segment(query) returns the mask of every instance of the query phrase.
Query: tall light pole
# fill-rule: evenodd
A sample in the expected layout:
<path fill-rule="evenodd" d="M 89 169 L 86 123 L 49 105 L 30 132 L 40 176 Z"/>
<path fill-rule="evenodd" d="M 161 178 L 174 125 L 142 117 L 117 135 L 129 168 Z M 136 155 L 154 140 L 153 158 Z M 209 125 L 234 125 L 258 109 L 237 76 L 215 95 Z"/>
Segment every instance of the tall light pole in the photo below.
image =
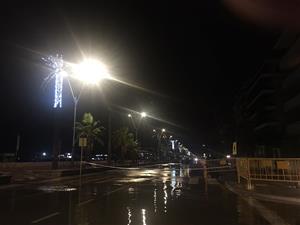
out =
<path fill-rule="evenodd" d="M 69 79 L 68 78 L 68 83 L 70 88 L 73 100 L 73 126 L 72 143 L 72 152 L 71 150 L 72 161 L 74 161 L 75 144 L 76 142 L 76 123 L 77 111 L 77 107 L 82 91 L 84 87 L 82 84 L 79 94 L 76 96 L 74 93 L 74 92 L 73 88 Z"/>
<path fill-rule="evenodd" d="M 111 77 L 105 65 L 98 61 L 94 59 L 85 59 L 84 61 L 79 64 L 76 64 L 72 66 L 73 72 L 72 77 L 76 78 L 82 82 L 82 85 L 79 94 L 76 96 L 74 92 L 73 88 L 69 79 L 68 78 L 68 83 L 72 94 L 74 106 L 73 113 L 73 126 L 72 147 L 72 161 L 74 161 L 74 156 L 76 140 L 76 123 L 77 111 L 77 107 L 83 88 L 87 85 L 98 85 L 102 80 L 107 79 L 111 79 Z"/>
<path fill-rule="evenodd" d="M 160 156 L 161 144 L 161 139 L 163 135 L 166 131 L 166 130 L 167 129 L 163 128 L 160 130 L 153 129 L 153 133 L 154 132 L 157 139 L 157 160 L 160 160 Z"/>
<path fill-rule="evenodd" d="M 131 121 L 133 127 L 135 131 L 135 138 L 137 142 L 138 140 L 138 131 L 142 120 L 147 117 L 147 113 L 146 112 L 142 112 L 140 113 L 140 117 L 137 124 L 132 114 L 129 114 L 127 115 L 128 117 Z"/>

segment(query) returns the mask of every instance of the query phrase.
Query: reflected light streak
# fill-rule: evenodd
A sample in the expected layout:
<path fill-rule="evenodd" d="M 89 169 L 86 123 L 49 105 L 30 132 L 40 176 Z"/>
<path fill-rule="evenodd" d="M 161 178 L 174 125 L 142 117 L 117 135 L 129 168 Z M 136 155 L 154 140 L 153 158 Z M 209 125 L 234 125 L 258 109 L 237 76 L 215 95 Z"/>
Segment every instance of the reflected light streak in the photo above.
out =
<path fill-rule="evenodd" d="M 127 225 L 130 225 L 132 221 L 131 220 L 132 215 L 130 207 L 127 207 L 128 213 L 128 221 Z"/>
<path fill-rule="evenodd" d="M 182 177 L 184 176 L 183 172 L 183 168 L 181 166 L 180 168 L 180 172 L 179 176 Z"/>
<path fill-rule="evenodd" d="M 141 212 L 142 210 L 142 219 L 143 225 L 146 225 L 146 209 L 142 209 Z"/>
<path fill-rule="evenodd" d="M 157 190 L 155 187 L 153 197 L 154 213 L 155 212 L 156 214 L 157 210 Z"/>
<path fill-rule="evenodd" d="M 172 188 L 171 192 L 171 196 L 175 195 L 174 194 L 174 191 L 176 187 L 176 171 L 174 168 L 171 173 L 171 184 L 170 184 Z"/>
<path fill-rule="evenodd" d="M 164 213 L 167 213 L 167 200 L 168 198 L 167 187 L 165 179 L 163 182 L 164 184 L 163 188 L 164 192 Z"/>

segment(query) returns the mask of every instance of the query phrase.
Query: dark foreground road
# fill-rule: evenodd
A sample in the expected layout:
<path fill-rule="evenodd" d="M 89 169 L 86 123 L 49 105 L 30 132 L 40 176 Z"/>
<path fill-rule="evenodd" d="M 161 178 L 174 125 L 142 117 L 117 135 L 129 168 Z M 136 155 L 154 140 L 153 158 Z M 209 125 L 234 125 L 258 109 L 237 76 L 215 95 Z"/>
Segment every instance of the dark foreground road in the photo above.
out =
<path fill-rule="evenodd" d="M 21 187 L 0 190 L 0 225 L 30 224 L 49 225 L 80 225 L 117 224 L 163 225 L 168 224 L 172 225 L 181 224 L 189 225 L 198 224 L 268 224 L 258 211 L 242 198 L 237 196 L 216 183 L 209 184 L 206 192 L 203 184 L 190 184 L 189 169 L 167 167 L 160 169 L 148 169 L 129 171 L 112 171 L 100 174 L 96 174 L 83 177 L 80 189 L 78 177 L 60 179 L 40 184 L 28 184 Z"/>

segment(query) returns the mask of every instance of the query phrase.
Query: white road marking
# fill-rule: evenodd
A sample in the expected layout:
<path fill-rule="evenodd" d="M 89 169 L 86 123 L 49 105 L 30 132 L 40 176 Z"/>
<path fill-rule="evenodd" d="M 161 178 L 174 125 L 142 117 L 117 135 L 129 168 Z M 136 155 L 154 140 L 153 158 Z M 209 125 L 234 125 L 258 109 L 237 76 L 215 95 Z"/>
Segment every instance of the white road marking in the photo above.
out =
<path fill-rule="evenodd" d="M 91 202 L 95 200 L 96 199 L 89 199 L 89 200 L 82 202 L 79 203 L 78 206 L 81 206 Z"/>
<path fill-rule="evenodd" d="M 30 223 L 35 224 L 45 220 L 51 218 L 60 214 L 59 212 L 55 212 L 55 213 L 50 214 L 41 218 L 35 220 Z"/>

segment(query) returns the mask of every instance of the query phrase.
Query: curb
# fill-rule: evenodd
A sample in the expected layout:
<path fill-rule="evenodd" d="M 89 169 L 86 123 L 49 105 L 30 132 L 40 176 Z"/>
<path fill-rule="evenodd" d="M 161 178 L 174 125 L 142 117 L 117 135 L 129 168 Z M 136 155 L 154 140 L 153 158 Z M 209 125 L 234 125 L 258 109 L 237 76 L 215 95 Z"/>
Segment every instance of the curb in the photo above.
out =
<path fill-rule="evenodd" d="M 265 201 L 269 201 L 273 202 L 286 204 L 293 205 L 300 205 L 300 198 L 287 197 L 283 196 L 272 195 L 257 193 L 254 192 L 256 191 L 239 190 L 226 182 L 224 183 L 225 187 L 232 192 L 238 195 L 241 195 L 245 197 L 252 197 L 259 200 Z"/>

